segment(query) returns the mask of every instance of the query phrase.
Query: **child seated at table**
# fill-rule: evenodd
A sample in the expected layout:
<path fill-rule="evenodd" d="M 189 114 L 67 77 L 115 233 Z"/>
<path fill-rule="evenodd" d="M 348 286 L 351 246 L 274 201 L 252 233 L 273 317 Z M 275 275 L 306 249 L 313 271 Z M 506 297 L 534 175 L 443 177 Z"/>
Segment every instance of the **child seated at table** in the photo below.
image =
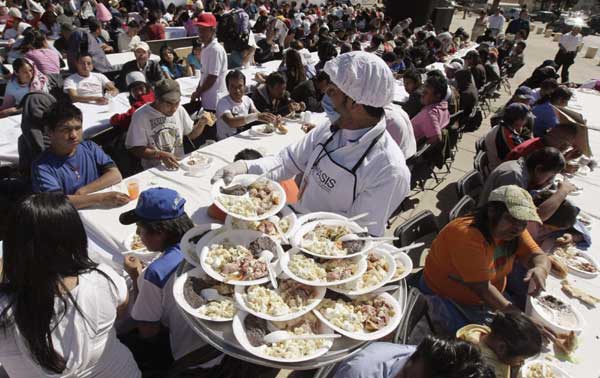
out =
<path fill-rule="evenodd" d="M 82 116 L 81 110 L 69 103 L 58 102 L 51 107 L 47 114 L 47 133 L 50 140 L 50 146 L 33 162 L 31 171 L 32 188 L 34 192 L 61 192 L 79 209 L 93 206 L 112 207 L 121 206 L 129 202 L 129 197 L 125 194 L 113 191 L 96 193 L 100 190 L 120 182 L 122 178 L 119 170 L 115 165 L 113 161 L 98 145 L 91 141 L 83 141 Z"/>
<path fill-rule="evenodd" d="M 197 72 L 199 75 L 201 68 L 201 61 L 200 63 L 201 57 L 202 45 L 197 40 L 193 40 L 192 50 L 187 57 L 187 63 L 191 70 L 191 76 L 197 76 Z"/>
<path fill-rule="evenodd" d="M 128 129 L 134 112 L 143 105 L 154 102 L 155 98 L 153 88 L 147 83 L 146 78 L 142 72 L 134 71 L 127 74 L 126 81 L 127 87 L 130 95 L 129 100 L 131 107 L 127 112 L 119 114 L 114 114 L 110 119 L 110 124 L 124 130 Z"/>
<path fill-rule="evenodd" d="M 69 76 L 64 82 L 64 92 L 68 94 L 72 102 L 76 102 L 95 103 L 104 105 L 108 103 L 108 99 L 103 96 L 105 91 L 112 96 L 117 96 L 119 92 L 114 83 L 101 73 L 97 72 L 92 72 L 94 69 L 92 58 L 88 51 L 79 53 L 76 66 L 77 72 Z"/>
<path fill-rule="evenodd" d="M 516 312 L 503 313 L 499 311 L 494 317 L 489 327 L 484 325 L 471 324 L 457 330 L 456 338 L 469 342 L 478 346 L 485 361 L 494 369 L 496 378 L 508 378 L 517 376 L 518 370 L 525 360 L 540 353 L 542 349 L 542 334 L 538 326 L 524 314 Z"/>
<path fill-rule="evenodd" d="M 287 204 L 295 204 L 298 200 L 298 187 L 294 179 L 289 179 L 279 183 L 286 193 Z M 234 162 L 240 160 L 256 160 L 261 158 L 264 156 L 259 152 L 252 149 L 243 149 L 235 155 Z M 207 211 L 209 216 L 214 219 L 219 221 L 224 222 L 227 215 L 214 204 L 211 204 Z"/>
<path fill-rule="evenodd" d="M 176 276 L 175 271 L 183 261 L 183 255 L 179 243 L 184 233 L 193 227 L 193 223 L 183 208 L 186 202 L 176 191 L 166 188 L 150 188 L 140 194 L 136 208 L 121 214 L 118 221 L 125 225 L 137 224 L 137 233 L 147 250 L 153 252 L 160 252 L 160 256 L 144 269 L 139 259 L 131 256 L 126 259 L 124 268 L 131 277 L 136 298 L 131 311 L 131 316 L 137 323 L 137 330 L 142 340 L 147 340 L 150 344 L 158 339 L 161 331 L 168 329 L 172 359 L 177 361 L 194 352 L 194 366 L 200 365 L 209 368 L 219 363 L 223 355 L 209 346 L 191 330 L 180 312 L 173 296 L 173 286 Z M 143 342 L 126 343 L 132 348 L 136 360 L 147 352 Z"/>

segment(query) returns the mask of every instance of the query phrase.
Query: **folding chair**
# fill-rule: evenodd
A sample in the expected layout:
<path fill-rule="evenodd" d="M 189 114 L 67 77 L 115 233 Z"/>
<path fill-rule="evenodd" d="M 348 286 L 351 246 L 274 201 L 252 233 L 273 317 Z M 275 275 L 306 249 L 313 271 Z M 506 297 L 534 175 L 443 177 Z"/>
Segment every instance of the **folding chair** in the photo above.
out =
<path fill-rule="evenodd" d="M 525 64 L 523 63 L 518 65 L 509 67 L 507 68 L 505 73 L 501 78 L 501 84 L 509 95 L 512 93 L 511 85 L 509 79 L 513 78 L 516 74 Z"/>
<path fill-rule="evenodd" d="M 393 341 L 395 343 L 402 344 L 406 344 L 409 342 L 409 338 L 416 326 L 424 316 L 431 333 L 436 333 L 429 315 L 427 300 L 416 287 L 411 287 L 408 294 L 407 304 L 404 316 L 398 328 Z"/>
<path fill-rule="evenodd" d="M 456 184 L 457 188 L 457 192 L 458 198 L 462 198 L 463 196 L 467 195 L 476 200 L 478 199 L 480 194 L 483 187 L 484 182 L 482 176 L 480 172 L 476 170 L 472 170 L 459 179 Z"/>
<path fill-rule="evenodd" d="M 450 160 L 450 166 L 454 159 L 456 154 L 457 148 L 457 144 L 459 139 L 460 133 L 460 129 L 459 120 L 462 116 L 465 111 L 461 110 L 450 116 L 449 123 L 447 127 L 448 133 L 448 142 L 446 146 L 446 155 Z M 447 160 L 447 166 L 449 171 L 450 168 Z"/>
<path fill-rule="evenodd" d="M 474 160 L 474 168 L 481 173 L 483 179 L 485 180 L 489 174 L 488 161 L 487 153 L 484 151 L 480 151 L 476 156 Z"/>
<path fill-rule="evenodd" d="M 476 205 L 474 199 L 467 195 L 464 195 L 449 213 L 449 222 L 459 217 L 464 216 L 474 209 Z"/>
<path fill-rule="evenodd" d="M 485 143 L 485 136 L 483 136 L 476 141 L 475 145 L 476 153 L 480 152 L 481 151 L 485 151 L 486 148 Z"/>
<path fill-rule="evenodd" d="M 432 162 L 427 159 L 431 150 L 432 146 L 428 144 L 424 144 L 411 158 L 407 159 L 406 163 L 411 173 L 411 190 L 416 188 L 418 186 L 421 191 L 425 190 L 425 184 L 428 179 L 435 176 Z"/>
<path fill-rule="evenodd" d="M 491 101 L 495 99 L 494 94 L 500 82 L 496 80 L 488 83 L 482 88 L 479 94 L 479 102 L 482 113 L 483 111 L 484 118 L 487 118 L 488 114 L 491 113 Z"/>
<path fill-rule="evenodd" d="M 394 231 L 394 236 L 399 239 L 393 242 L 396 247 L 403 247 L 426 237 L 435 235 L 439 232 L 439 228 L 436 222 L 435 217 L 432 212 L 428 210 L 424 210 L 397 227 Z M 420 267 L 420 259 L 423 252 L 428 246 L 426 245 L 421 247 L 410 250 L 408 254 L 411 258 L 413 262 L 413 266 L 416 268 Z"/>

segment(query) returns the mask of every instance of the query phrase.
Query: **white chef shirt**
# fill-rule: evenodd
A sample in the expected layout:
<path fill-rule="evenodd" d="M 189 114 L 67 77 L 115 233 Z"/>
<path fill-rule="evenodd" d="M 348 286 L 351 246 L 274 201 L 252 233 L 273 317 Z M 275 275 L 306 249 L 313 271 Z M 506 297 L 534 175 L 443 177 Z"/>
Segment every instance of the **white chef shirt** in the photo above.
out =
<path fill-rule="evenodd" d="M 99 97 L 103 96 L 104 87 L 111 81 L 104 75 L 96 72 L 90 72 L 89 76 L 85 77 L 82 76 L 77 73 L 70 75 L 64 82 L 64 92 L 68 93 L 70 89 L 74 89 L 78 96 L 83 96 L 90 97 L 94 96 Z"/>
<path fill-rule="evenodd" d="M 356 164 L 376 137 L 383 133 L 356 172 L 356 197 L 351 208 L 329 210 L 347 216 L 368 213 L 368 220 L 376 223 L 367 227 L 371 235 L 383 235 L 387 220 L 404 199 L 410 189 L 410 173 L 405 163 L 405 157 L 397 144 L 386 130 L 385 118 L 382 118 L 378 124 L 370 129 L 356 141 L 343 139 L 348 133 L 337 132 L 327 148 L 333 160 L 338 164 L 350 169 Z M 300 141 L 285 148 L 277 155 L 246 162 L 250 174 L 260 174 L 281 165 L 268 176 L 275 181 L 281 181 L 309 171 L 313 168 L 307 165 L 318 144 L 325 143 L 332 133 L 328 124 L 312 130 Z M 295 207 L 305 212 L 323 211 L 321 206 L 328 200 L 324 197 L 322 203 L 307 203 L 303 198 Z M 347 188 L 350 192 L 354 188 Z"/>
<path fill-rule="evenodd" d="M 235 117 L 246 115 L 257 112 L 256 108 L 253 102 L 249 97 L 244 95 L 241 102 L 235 102 L 229 94 L 220 99 L 217 106 L 216 113 L 217 120 L 216 125 L 217 140 L 221 140 L 238 133 L 238 129 L 230 127 L 222 118 L 223 115 L 229 114 Z"/>
<path fill-rule="evenodd" d="M 0 362 L 10 377 L 29 378 L 58 377 L 99 378 L 126 377 L 136 378 L 142 376 L 130 351 L 117 339 L 114 327 L 117 307 L 126 301 L 128 292 L 125 280 L 107 265 L 101 264 L 97 267 L 104 275 L 97 271 L 91 271 L 80 275 L 78 284 L 71 292 L 81 311 L 80 314 L 70 302 L 67 311 L 51 334 L 54 348 L 66 361 L 66 370 L 60 375 L 43 370 L 33 358 L 23 338 L 17 328 L 13 325 L 8 328 L 6 334 L 0 331 Z M 0 296 L 0 312 L 4 311 L 10 299 L 5 296 Z M 61 313 L 62 302 L 56 298 L 55 305 L 57 313 Z"/>
<path fill-rule="evenodd" d="M 406 159 L 412 157 L 416 152 L 416 141 L 411 121 L 407 113 L 403 110 L 401 106 L 393 104 L 384 107 L 386 124 L 386 128 L 391 137 L 398 145 L 402 151 Z"/>
<path fill-rule="evenodd" d="M 569 33 L 563 34 L 559 40 L 559 44 L 563 46 L 566 50 L 568 52 L 575 52 L 577 49 L 578 45 L 582 42 L 582 38 L 581 34 L 573 35 L 570 31 Z"/>
<path fill-rule="evenodd" d="M 125 142 L 126 148 L 138 147 L 142 146 L 149 147 L 172 153 L 179 158 L 184 157 L 183 137 L 191 133 L 193 129 L 193 122 L 188 114 L 181 105 L 173 115 L 168 117 L 151 106 L 151 104 L 146 104 L 138 109 L 133 115 L 130 126 L 128 130 Z M 155 159 L 141 159 L 142 168 L 147 169 L 160 164 L 160 161 Z"/>
<path fill-rule="evenodd" d="M 216 110 L 218 100 L 219 96 L 227 92 L 225 79 L 227 72 L 227 66 L 228 64 L 226 51 L 219 43 L 215 37 L 210 44 L 203 46 L 201 58 L 201 86 L 209 75 L 215 75 L 217 78 L 213 86 L 204 92 L 201 97 L 203 108 L 210 110 Z"/>
<path fill-rule="evenodd" d="M 501 30 L 503 29 L 503 25 L 505 21 L 503 16 L 501 14 L 499 15 L 494 15 L 488 16 L 488 27 L 491 29 L 496 29 Z"/>

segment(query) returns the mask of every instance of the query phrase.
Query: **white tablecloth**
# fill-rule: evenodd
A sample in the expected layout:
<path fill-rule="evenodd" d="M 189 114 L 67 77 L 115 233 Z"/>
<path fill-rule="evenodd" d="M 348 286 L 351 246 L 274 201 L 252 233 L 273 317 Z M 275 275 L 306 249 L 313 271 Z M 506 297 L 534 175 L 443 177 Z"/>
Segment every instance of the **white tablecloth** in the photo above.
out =
<path fill-rule="evenodd" d="M 107 54 L 106 57 L 108 61 L 111 65 L 113 69 L 113 71 L 117 71 L 121 69 L 122 65 L 130 61 L 135 59 L 135 56 L 133 52 L 129 51 L 130 52 L 115 53 L 111 54 Z M 159 61 L 160 57 L 157 55 L 151 54 L 150 59 L 152 60 Z"/>
<path fill-rule="evenodd" d="M 582 114 L 585 120 L 586 119 L 588 127 L 594 128 L 600 131 L 600 92 L 592 89 L 585 89 L 583 90 L 577 90 L 573 91 L 574 95 L 572 99 L 569 103 L 569 107 Z M 592 149 L 596 154 L 600 154 L 600 147 L 595 151 Z"/>
<path fill-rule="evenodd" d="M 598 350 L 600 350 L 600 307 L 589 308 L 582 304 L 578 300 L 567 297 L 561 290 L 560 280 L 551 275 L 547 281 L 547 290 L 561 299 L 573 305 L 583 316 L 586 322 L 583 332 L 579 336 L 579 346 L 574 355 L 576 362 L 559 361 L 555 363 L 574 378 L 596 378 L 600 377 L 600 368 L 598 362 Z M 587 252 L 594 256 L 596 261 L 600 261 L 600 205 L 598 201 L 600 197 L 600 168 L 585 176 L 576 175 L 569 180 L 583 188 L 581 194 L 567 197 L 569 200 L 577 206 L 592 219 L 592 246 Z M 572 284 L 595 296 L 600 298 L 600 276 L 592 279 L 588 279 L 569 274 L 568 279 Z M 600 153 L 600 131 L 589 130 L 589 139 L 592 152 Z M 596 108 L 600 102 L 596 100 Z M 586 111 L 590 112 L 586 105 Z M 581 97 L 578 95 L 578 102 Z M 549 351 L 547 354 L 552 355 Z"/>
<path fill-rule="evenodd" d="M 186 28 L 182 26 L 180 27 L 166 27 L 165 30 L 165 39 L 168 39 L 183 38 L 187 37 L 187 33 L 185 29 Z"/>
<path fill-rule="evenodd" d="M 157 186 L 168 187 L 178 191 L 186 200 L 185 210 L 196 224 L 201 224 L 213 222 L 206 211 L 211 202 L 210 192 L 211 188 L 210 180 L 216 170 L 233 161 L 234 156 L 241 150 L 245 148 L 252 148 L 258 150 L 265 155 L 278 153 L 283 148 L 301 139 L 305 134 L 300 128 L 300 123 L 289 123 L 289 133 L 285 135 L 275 134 L 271 136 L 256 137 L 248 131 L 202 148 L 198 150 L 214 158 L 212 165 L 201 177 L 188 176 L 184 170 L 168 171 L 161 167 L 149 169 L 128 179 L 108 190 L 118 190 L 126 193 L 126 185 L 129 180 L 137 180 L 140 186 L 140 191 Z M 123 260 L 121 252 L 128 250 L 122 243 L 129 235 L 135 231 L 135 225 L 125 226 L 118 223 L 118 218 L 121 213 L 132 209 L 137 205 L 135 200 L 120 208 L 110 209 L 88 209 L 79 211 L 89 237 L 97 247 L 96 252 L 103 257 L 103 262 L 111 262 L 119 266 Z M 322 113 L 312 113 L 311 122 L 320 125 L 328 122 L 326 115 Z"/>

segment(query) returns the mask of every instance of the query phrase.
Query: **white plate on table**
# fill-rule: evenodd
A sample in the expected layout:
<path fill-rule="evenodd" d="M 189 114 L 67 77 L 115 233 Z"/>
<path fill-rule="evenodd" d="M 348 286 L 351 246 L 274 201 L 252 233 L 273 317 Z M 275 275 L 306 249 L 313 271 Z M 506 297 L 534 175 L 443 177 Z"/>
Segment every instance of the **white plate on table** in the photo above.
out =
<path fill-rule="evenodd" d="M 369 268 L 357 279 L 344 284 L 329 287 L 330 290 L 352 297 L 368 294 L 386 285 L 391 279 L 395 273 L 396 267 L 395 259 L 385 249 L 376 248 L 367 252 L 373 254 L 380 259 L 383 259 L 387 266 L 387 271 L 383 278 L 373 285 L 360 288 L 354 286 L 365 277 L 365 275 L 369 274 Z M 368 266 L 368 262 L 369 257 L 364 258 Z"/>
<path fill-rule="evenodd" d="M 194 317 L 204 320 L 219 322 L 225 322 L 232 321 L 233 317 L 230 318 L 226 317 L 210 317 L 199 312 L 199 308 L 193 308 L 184 297 L 184 285 L 188 278 L 189 277 L 203 278 L 205 279 L 209 276 L 198 267 L 184 273 L 175 280 L 173 287 L 173 292 L 174 298 L 178 306 L 179 306 L 187 313 Z M 233 297 L 231 297 L 232 302 L 235 304 Z"/>
<path fill-rule="evenodd" d="M 390 283 L 397 282 L 405 278 L 412 273 L 413 268 L 413 264 L 411 259 L 409 255 L 403 252 L 393 252 L 398 248 L 388 244 L 384 244 L 378 247 L 379 248 L 384 249 L 392 255 L 396 263 L 396 267 L 397 271 L 400 266 L 404 267 L 404 271 L 398 275 L 393 275 L 391 279 L 387 282 Z"/>
<path fill-rule="evenodd" d="M 280 263 L 282 270 L 287 276 L 296 281 L 311 286 L 322 287 L 326 287 L 343 284 L 358 279 L 367 270 L 367 260 L 362 256 L 357 256 L 351 259 L 357 263 L 357 269 L 355 274 L 342 280 L 332 281 L 321 281 L 309 280 L 302 278 L 290 270 L 289 265 L 292 256 L 298 254 L 302 254 L 311 259 L 316 260 L 316 257 L 306 254 L 295 247 L 281 255 Z M 332 259 L 327 260 L 332 262 Z M 352 260 L 350 259 L 342 259 L 345 260 Z"/>
<path fill-rule="evenodd" d="M 568 300 L 564 300 L 553 294 L 548 292 L 542 292 L 536 297 L 528 296 L 526 306 L 526 313 L 531 315 L 532 319 L 537 322 L 559 334 L 567 334 L 572 331 L 579 335 L 585 326 L 585 320 L 581 314 Z M 564 325 L 558 324 L 554 318 L 555 310 L 551 313 L 547 310 L 538 302 L 538 298 L 541 298 L 547 295 L 550 295 L 556 298 L 568 306 L 573 313 L 576 319 L 576 325 L 572 327 L 568 327 Z"/>
<path fill-rule="evenodd" d="M 241 185 L 248 185 L 254 182 L 259 175 L 244 174 L 244 175 L 235 176 L 229 185 L 224 184 L 223 180 L 217 181 L 212 187 L 211 195 L 212 197 L 212 202 L 221 210 L 227 214 L 243 220 L 252 221 L 257 221 L 266 219 L 280 212 L 286 204 L 286 193 L 279 183 L 272 180 L 268 180 L 279 197 L 279 203 L 261 215 L 242 215 L 234 212 L 226 208 L 221 202 L 220 198 L 225 197 L 242 197 L 223 194 L 220 192 L 220 188 L 238 184 Z"/>
<path fill-rule="evenodd" d="M 220 232 L 225 230 L 221 224 L 213 223 L 205 224 L 195 226 L 183 235 L 180 246 L 185 260 L 192 265 L 196 267 L 200 266 L 200 260 L 199 255 L 197 252 L 197 246 L 203 246 Z M 201 235 L 201 237 L 196 244 L 189 240 L 200 235 Z"/>
<path fill-rule="evenodd" d="M 287 359 L 270 356 L 265 351 L 267 345 L 262 345 L 258 347 L 252 346 L 248 339 L 244 322 L 249 313 L 239 310 L 233 320 L 232 326 L 234 334 L 237 340 L 244 349 L 255 356 L 268 360 L 286 363 L 296 363 L 311 360 L 321 356 L 328 352 L 333 344 L 334 340 L 326 340 L 326 347 L 318 349 L 313 353 L 302 357 Z M 330 334 L 334 332 L 322 322 L 319 323 L 319 334 Z M 270 332 L 278 329 L 270 324 L 268 324 Z"/>
<path fill-rule="evenodd" d="M 143 247 L 134 249 L 133 244 L 136 239 L 141 243 L 141 240 L 135 231 L 134 233 L 129 234 L 127 238 L 123 241 L 123 246 L 126 251 L 121 254 L 125 257 L 130 256 L 134 256 L 141 260 L 146 266 L 160 256 L 161 252 L 154 252 L 148 251 L 144 245 Z"/>
<path fill-rule="evenodd" d="M 190 174 L 196 176 L 204 175 L 211 166 L 213 162 L 213 157 L 208 156 L 197 152 L 193 152 L 192 154 L 180 162 L 179 166 Z"/>
<path fill-rule="evenodd" d="M 269 276 L 267 275 L 258 279 L 245 281 L 246 280 L 227 280 L 225 276 L 213 269 L 211 265 L 206 262 L 206 258 L 212 245 L 219 244 L 223 244 L 223 242 L 228 241 L 232 244 L 242 245 L 247 248 L 250 243 L 260 237 L 268 236 L 257 231 L 247 230 L 229 230 L 218 234 L 201 246 L 197 244 L 197 251 L 200 257 L 200 263 L 202 268 L 209 276 L 218 281 L 233 285 L 247 286 L 263 284 L 269 281 Z M 276 276 L 280 273 L 278 257 L 284 253 L 280 245 L 274 240 L 276 247 L 276 251 L 271 251 L 274 255 L 273 259 L 271 263 L 275 270 Z"/>
<path fill-rule="evenodd" d="M 293 236 L 293 232 L 296 226 L 297 220 L 297 215 L 293 212 L 289 206 L 285 206 L 279 213 L 273 216 L 282 220 L 286 220 L 289 224 L 287 230 L 282 230 L 283 236 L 289 240 Z M 256 223 L 261 221 L 247 221 L 234 217 L 228 214 L 224 223 L 225 228 L 234 230 L 238 229 L 242 229 L 257 230 L 253 227 L 255 227 Z M 278 233 L 272 235 L 268 235 L 276 239 L 276 240 L 280 241 L 280 237 Z"/>
<path fill-rule="evenodd" d="M 543 368 L 548 370 L 552 372 L 554 378 L 571 378 L 571 376 L 551 362 L 545 360 L 535 359 L 537 360 L 528 361 L 520 368 L 519 375 L 520 378 L 530 378 L 535 377 L 531 370 L 538 365 Z"/>
<path fill-rule="evenodd" d="M 353 234 L 364 232 L 366 230 L 354 222 L 350 222 L 346 220 L 323 219 L 325 220 L 321 220 L 312 222 L 301 225 L 296 231 L 292 239 L 292 246 L 293 246 L 302 250 L 306 253 L 324 259 L 349 258 L 360 255 L 371 249 L 373 247 L 373 243 L 366 239 L 363 248 L 357 252 L 345 255 L 326 255 L 313 252 L 310 248 L 306 248 L 304 244 L 303 245 L 305 235 L 310 232 L 319 225 L 332 226 L 346 226 Z"/>
<path fill-rule="evenodd" d="M 589 253 L 579 250 L 577 252 L 579 258 L 583 259 L 590 263 L 596 268 L 596 272 L 589 272 L 582 270 L 578 269 L 573 265 L 566 262 L 570 273 L 585 278 L 594 278 L 598 276 L 600 271 L 600 267 L 597 262 Z"/>
<path fill-rule="evenodd" d="M 276 134 L 276 130 L 273 126 L 272 128 L 273 132 L 269 132 L 266 130 L 270 127 L 269 126 L 265 124 L 261 124 L 253 126 L 250 129 L 250 133 L 255 135 L 262 136 L 271 136 L 275 134 Z"/>
<path fill-rule="evenodd" d="M 236 286 L 234 298 L 240 309 L 257 317 L 270 321 L 289 321 L 298 318 L 316 308 L 325 296 L 326 288 L 322 287 L 311 287 L 313 294 L 308 304 L 295 312 L 277 316 L 260 312 L 251 308 L 246 302 L 243 296 L 251 286 Z M 279 292 L 279 289 L 274 289 L 275 292 Z M 283 282 L 280 280 L 279 285 Z"/>
<path fill-rule="evenodd" d="M 365 341 L 373 341 L 385 337 L 396 329 L 400 323 L 403 315 L 403 310 L 399 303 L 393 296 L 388 293 L 383 293 L 375 295 L 367 295 L 364 297 L 380 297 L 393 308 L 394 314 L 390 319 L 386 326 L 374 332 L 352 332 L 336 326 L 330 321 L 320 312 L 318 306 L 313 312 L 321 321 L 338 333 L 351 339 Z"/>

